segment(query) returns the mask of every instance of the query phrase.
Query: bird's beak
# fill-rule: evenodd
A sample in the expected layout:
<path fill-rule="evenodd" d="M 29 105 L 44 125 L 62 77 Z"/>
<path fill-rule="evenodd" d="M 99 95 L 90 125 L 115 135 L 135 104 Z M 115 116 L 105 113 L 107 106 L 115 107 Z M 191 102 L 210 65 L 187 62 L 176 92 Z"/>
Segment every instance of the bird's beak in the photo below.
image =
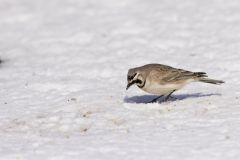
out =
<path fill-rule="evenodd" d="M 134 81 L 129 81 L 131 82 L 128 82 L 126 89 L 127 90 L 129 90 L 127 89 L 135 83 Z"/>

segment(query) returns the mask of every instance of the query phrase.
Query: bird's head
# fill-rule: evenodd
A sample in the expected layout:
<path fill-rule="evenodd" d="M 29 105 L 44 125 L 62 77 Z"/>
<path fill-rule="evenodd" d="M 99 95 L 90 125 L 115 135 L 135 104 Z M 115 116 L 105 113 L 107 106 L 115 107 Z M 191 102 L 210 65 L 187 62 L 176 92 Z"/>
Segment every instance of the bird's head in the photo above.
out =
<path fill-rule="evenodd" d="M 134 84 L 135 84 L 140 88 L 142 88 L 145 84 L 145 80 L 144 76 L 145 77 L 143 72 L 140 69 L 136 68 L 132 68 L 134 69 L 130 69 L 128 70 L 127 79 L 128 84 L 127 85 L 126 90 L 131 86 Z"/>

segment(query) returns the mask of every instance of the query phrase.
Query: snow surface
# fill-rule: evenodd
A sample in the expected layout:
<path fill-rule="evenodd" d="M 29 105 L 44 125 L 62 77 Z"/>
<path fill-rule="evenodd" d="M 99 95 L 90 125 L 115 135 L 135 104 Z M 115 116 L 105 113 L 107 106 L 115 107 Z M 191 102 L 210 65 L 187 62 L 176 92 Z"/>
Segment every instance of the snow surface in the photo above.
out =
<path fill-rule="evenodd" d="M 87 159 L 96 160 L 134 160 L 177 160 L 181 159 L 192 160 L 235 160 L 240 158 L 240 81 L 240 1 L 236 0 L 128 0 L 16 0 L 0 0 L 0 57 L 4 61 L 0 66 L 0 160 L 83 160 Z M 219 86 L 200 83 L 195 83 L 188 86 L 173 95 L 179 99 L 164 103 L 145 104 L 154 97 L 134 87 L 126 91 L 126 75 L 129 68 L 142 65 L 148 63 L 160 63 L 195 71 L 206 71 L 211 78 L 225 80 L 226 84 Z"/>

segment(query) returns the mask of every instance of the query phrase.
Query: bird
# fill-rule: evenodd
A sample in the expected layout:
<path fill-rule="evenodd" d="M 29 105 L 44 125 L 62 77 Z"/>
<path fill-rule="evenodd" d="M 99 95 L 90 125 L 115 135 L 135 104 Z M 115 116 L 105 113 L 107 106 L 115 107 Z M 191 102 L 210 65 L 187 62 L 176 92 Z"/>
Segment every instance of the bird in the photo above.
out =
<path fill-rule="evenodd" d="M 165 101 L 167 101 L 175 91 L 177 91 L 181 89 L 186 85 L 192 82 L 201 82 L 219 85 L 226 82 L 219 80 L 218 80 L 207 78 L 208 77 L 207 73 L 203 72 L 194 72 L 182 69 L 172 67 L 167 65 L 159 64 L 147 64 L 142 66 L 134 68 L 129 69 L 127 75 L 127 85 L 126 90 L 128 90 L 131 86 L 135 84 L 141 89 L 146 92 L 157 95 L 159 96 L 155 98 L 151 101 L 151 103 L 155 102 L 161 97 L 165 96 L 164 102 Z"/>

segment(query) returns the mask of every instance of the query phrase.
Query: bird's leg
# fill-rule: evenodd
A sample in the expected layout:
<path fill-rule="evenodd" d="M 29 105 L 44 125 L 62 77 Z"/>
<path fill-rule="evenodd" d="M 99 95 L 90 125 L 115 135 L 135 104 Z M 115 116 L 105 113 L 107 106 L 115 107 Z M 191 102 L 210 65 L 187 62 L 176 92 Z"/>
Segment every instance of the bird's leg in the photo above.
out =
<path fill-rule="evenodd" d="M 168 100 L 171 96 L 172 93 L 176 91 L 177 90 L 173 90 L 170 94 L 168 94 L 164 101 L 168 101 Z"/>
<path fill-rule="evenodd" d="M 162 96 L 157 96 L 159 97 L 155 98 L 151 101 L 148 103 L 153 103 L 157 101 L 157 99 L 161 98 L 163 95 L 160 95 Z"/>

